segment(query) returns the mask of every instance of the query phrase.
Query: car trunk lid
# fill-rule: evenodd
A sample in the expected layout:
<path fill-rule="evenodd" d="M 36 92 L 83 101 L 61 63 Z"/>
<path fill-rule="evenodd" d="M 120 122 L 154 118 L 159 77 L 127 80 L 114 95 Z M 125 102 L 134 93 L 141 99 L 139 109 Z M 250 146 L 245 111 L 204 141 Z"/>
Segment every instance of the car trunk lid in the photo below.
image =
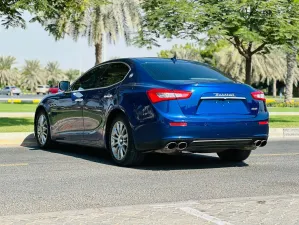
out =
<path fill-rule="evenodd" d="M 252 88 L 246 85 L 236 83 L 232 82 L 205 82 L 179 81 L 167 81 L 167 83 L 172 85 L 174 89 L 188 91 L 192 92 L 191 98 L 185 99 L 177 100 L 180 107 L 184 115 L 190 117 L 199 116 L 212 116 L 220 118 L 230 117 L 235 118 L 243 118 L 256 117 L 258 113 L 259 108 L 259 104 L 257 101 L 253 101 L 251 94 Z"/>

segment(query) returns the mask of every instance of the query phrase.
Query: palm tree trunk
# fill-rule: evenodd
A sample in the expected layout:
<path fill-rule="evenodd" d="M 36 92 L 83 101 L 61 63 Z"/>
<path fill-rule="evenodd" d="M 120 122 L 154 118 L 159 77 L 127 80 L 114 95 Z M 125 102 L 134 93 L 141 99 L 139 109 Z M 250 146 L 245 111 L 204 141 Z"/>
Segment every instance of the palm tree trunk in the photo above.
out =
<path fill-rule="evenodd" d="M 287 61 L 287 75 L 286 80 L 285 97 L 285 102 L 290 103 L 292 99 L 293 95 L 293 85 L 294 71 L 296 64 L 296 55 L 295 51 L 291 52 L 288 52 L 286 57 Z"/>
<path fill-rule="evenodd" d="M 96 61 L 95 65 L 97 65 L 101 63 L 102 61 L 102 56 L 103 50 L 102 39 L 103 41 L 102 35 L 100 35 L 98 43 L 95 44 L 95 55 Z"/>
<path fill-rule="evenodd" d="M 277 95 L 277 83 L 276 79 L 273 79 L 273 86 L 272 90 L 273 94 L 273 97 L 276 97 Z"/>
<path fill-rule="evenodd" d="M 248 56 L 247 58 L 246 56 L 246 63 L 245 67 L 246 73 L 246 78 L 245 83 L 249 85 L 251 85 L 252 69 L 252 56 Z"/>

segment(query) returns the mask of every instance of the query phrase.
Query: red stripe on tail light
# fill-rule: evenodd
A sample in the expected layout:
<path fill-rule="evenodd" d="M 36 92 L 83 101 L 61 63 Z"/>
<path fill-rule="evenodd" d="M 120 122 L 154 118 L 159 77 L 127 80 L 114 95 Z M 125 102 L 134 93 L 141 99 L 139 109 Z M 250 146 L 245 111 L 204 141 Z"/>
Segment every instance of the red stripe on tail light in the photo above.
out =
<path fill-rule="evenodd" d="M 170 124 L 169 122 L 170 126 L 174 126 L 185 127 L 187 126 L 187 123 L 185 122 L 170 122 Z"/>
<path fill-rule="evenodd" d="M 187 99 L 191 97 L 192 92 L 179 90 L 159 89 L 151 89 L 147 91 L 147 94 L 149 98 L 152 103 L 157 103 L 163 101 L 173 100 L 180 99 Z"/>
<path fill-rule="evenodd" d="M 269 121 L 259 121 L 259 125 L 268 125 L 269 123 Z"/>

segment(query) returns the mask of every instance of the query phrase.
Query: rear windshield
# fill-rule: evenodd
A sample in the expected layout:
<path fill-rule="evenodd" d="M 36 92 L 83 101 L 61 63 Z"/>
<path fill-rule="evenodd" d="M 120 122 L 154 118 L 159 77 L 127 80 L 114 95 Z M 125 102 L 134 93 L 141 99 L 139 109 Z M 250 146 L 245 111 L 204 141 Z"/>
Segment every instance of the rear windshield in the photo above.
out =
<path fill-rule="evenodd" d="M 223 75 L 219 72 L 207 66 L 201 64 L 193 63 L 187 62 L 189 63 L 175 63 L 171 62 L 167 63 L 163 62 L 159 63 L 160 62 L 155 62 L 151 63 L 146 63 L 142 64 L 143 68 L 156 80 L 187 80 L 202 81 L 206 82 L 209 81 L 213 81 L 220 82 L 218 81 L 228 82 L 232 82 L 231 80 Z"/>
<path fill-rule="evenodd" d="M 43 86 L 38 86 L 38 88 L 43 88 Z"/>

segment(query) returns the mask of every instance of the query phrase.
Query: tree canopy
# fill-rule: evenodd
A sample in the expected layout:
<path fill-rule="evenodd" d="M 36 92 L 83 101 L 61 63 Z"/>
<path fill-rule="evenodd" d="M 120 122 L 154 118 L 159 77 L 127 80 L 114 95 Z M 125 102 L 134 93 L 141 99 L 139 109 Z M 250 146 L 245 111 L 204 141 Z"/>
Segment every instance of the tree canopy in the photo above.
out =
<path fill-rule="evenodd" d="M 136 43 L 140 45 L 158 45 L 157 39 L 161 37 L 170 39 L 176 37 L 186 39 L 201 40 L 204 33 L 209 40 L 215 41 L 222 40 L 228 40 L 237 50 L 240 55 L 245 58 L 246 64 L 246 83 L 251 84 L 252 70 L 252 56 L 257 53 L 265 50 L 268 45 L 296 44 L 299 36 L 299 14 L 294 12 L 299 12 L 299 5 L 297 1 L 287 0 L 220 0 L 199 0 L 195 1 L 185 0 L 148 0 L 143 2 L 142 6 L 145 13 L 138 39 Z M 289 9 L 292 5 L 292 10 Z"/>
<path fill-rule="evenodd" d="M 196 61 L 200 61 L 202 62 L 203 60 L 200 53 L 201 50 L 199 46 L 194 44 L 190 44 L 188 43 L 185 45 L 174 45 L 171 50 L 163 50 L 158 53 L 158 57 L 167 58 L 172 58 L 176 53 L 176 55 L 179 59 L 183 59 Z"/>
<path fill-rule="evenodd" d="M 19 27 L 26 28 L 26 22 L 23 17 L 23 12 L 26 11 L 30 12 L 33 16 L 31 22 L 39 21 L 42 24 L 50 19 L 65 17 L 71 20 L 75 23 L 79 23 L 83 13 L 90 3 L 96 0 L 2 0 L 0 3 L 0 22 L 5 28 L 14 27 Z M 53 28 L 53 24 L 49 24 L 45 28 L 51 31 L 59 32 L 59 30 Z M 102 0 L 98 0 L 98 2 L 104 2 Z"/>

